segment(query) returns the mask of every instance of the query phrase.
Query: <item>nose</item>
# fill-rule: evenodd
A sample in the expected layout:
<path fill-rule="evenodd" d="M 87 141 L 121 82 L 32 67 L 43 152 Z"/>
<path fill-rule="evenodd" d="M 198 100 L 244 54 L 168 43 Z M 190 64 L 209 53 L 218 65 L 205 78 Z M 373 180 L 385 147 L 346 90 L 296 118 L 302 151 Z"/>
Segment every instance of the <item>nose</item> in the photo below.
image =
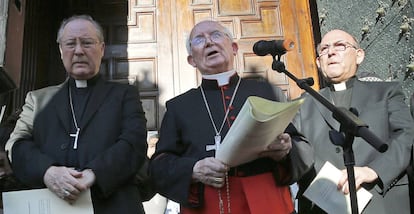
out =
<path fill-rule="evenodd" d="M 328 50 L 327 54 L 330 55 L 331 55 L 337 52 L 337 50 L 335 50 L 334 45 L 330 45 L 328 46 Z"/>
<path fill-rule="evenodd" d="M 83 54 L 84 52 L 83 53 L 83 48 L 81 42 L 76 42 L 75 49 L 74 48 L 75 54 Z"/>
<path fill-rule="evenodd" d="M 206 46 L 209 46 L 215 42 L 211 39 L 211 35 L 210 37 L 209 35 L 205 37 L 205 40 Z"/>

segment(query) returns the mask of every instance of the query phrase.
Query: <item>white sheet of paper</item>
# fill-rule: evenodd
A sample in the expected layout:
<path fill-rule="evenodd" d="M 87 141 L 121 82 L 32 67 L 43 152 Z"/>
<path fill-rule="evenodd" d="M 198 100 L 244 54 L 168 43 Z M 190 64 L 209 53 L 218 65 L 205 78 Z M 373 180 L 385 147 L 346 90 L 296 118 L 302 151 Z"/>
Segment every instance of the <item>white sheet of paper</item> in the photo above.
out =
<path fill-rule="evenodd" d="M 254 96 L 250 96 L 246 101 L 220 146 L 215 156 L 218 159 L 232 167 L 251 161 L 258 158 L 258 154 L 266 150 L 268 145 L 274 142 L 277 136 L 283 132 L 296 114 L 300 106 L 304 100 L 302 99 L 290 102 L 277 102 Z"/>
<path fill-rule="evenodd" d="M 25 190 L 19 191 L 3 192 L 3 204 L 4 214 L 75 214 L 94 214 L 90 191 L 89 189 L 81 194 L 81 195 L 78 199 L 74 204 L 70 204 L 57 196 L 48 189 L 35 189 L 31 190 Z"/>
<path fill-rule="evenodd" d="M 343 214 L 351 214 L 352 212 L 350 198 L 350 194 L 344 195 L 341 191 L 337 190 L 337 185 L 341 176 L 341 170 L 338 169 L 329 162 L 325 162 L 325 163 L 318 174 L 304 193 L 304 197 L 305 196 L 316 204 L 326 212 L 328 213 Z M 364 188 L 360 188 L 357 192 L 357 196 L 358 212 L 361 213 L 371 199 L 373 195 Z"/>

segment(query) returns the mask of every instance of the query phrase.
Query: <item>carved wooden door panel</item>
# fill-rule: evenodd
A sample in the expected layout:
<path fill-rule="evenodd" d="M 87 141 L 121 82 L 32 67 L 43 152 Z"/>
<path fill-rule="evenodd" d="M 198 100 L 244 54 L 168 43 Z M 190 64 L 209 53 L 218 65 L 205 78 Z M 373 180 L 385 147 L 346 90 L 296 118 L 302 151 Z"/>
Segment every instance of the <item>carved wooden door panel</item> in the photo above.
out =
<path fill-rule="evenodd" d="M 219 21 L 230 29 L 239 45 L 239 50 L 236 62 L 236 70 L 243 76 L 259 75 L 267 79 L 272 83 L 282 88 L 290 98 L 295 98 L 299 96 L 301 91 L 287 76 L 272 70 L 272 58 L 270 55 L 263 57 L 256 56 L 252 50 L 253 44 L 259 40 L 278 40 L 289 39 L 294 41 L 295 45 L 294 49 L 283 56 L 282 59 L 285 63 L 287 69 L 292 73 L 299 78 L 313 76 L 316 82 L 315 86 L 318 86 L 317 71 L 314 62 L 315 58 L 310 16 L 309 2 L 300 0 L 283 1 L 271 0 L 178 0 L 171 2 L 173 25 L 173 35 L 176 35 L 176 42 L 177 48 L 172 52 L 177 54 L 178 70 L 174 70 L 175 74 L 178 78 L 173 80 L 177 86 L 176 93 L 179 93 L 197 85 L 199 80 L 198 74 L 195 69 L 187 64 L 186 58 L 185 39 L 194 24 L 205 19 L 211 19 Z"/>
<path fill-rule="evenodd" d="M 170 88 L 172 83 L 172 49 L 167 45 L 171 42 L 170 30 L 167 24 L 164 24 L 163 18 L 160 14 L 170 14 L 168 7 L 163 6 L 164 1 L 148 0 L 103 0 L 98 7 L 97 11 L 99 19 L 105 30 L 106 43 L 105 54 L 101 68 L 101 72 L 109 79 L 134 85 L 139 89 L 142 103 L 147 121 L 147 130 L 158 130 L 162 118 L 165 100 L 174 96 L 173 92 Z"/>

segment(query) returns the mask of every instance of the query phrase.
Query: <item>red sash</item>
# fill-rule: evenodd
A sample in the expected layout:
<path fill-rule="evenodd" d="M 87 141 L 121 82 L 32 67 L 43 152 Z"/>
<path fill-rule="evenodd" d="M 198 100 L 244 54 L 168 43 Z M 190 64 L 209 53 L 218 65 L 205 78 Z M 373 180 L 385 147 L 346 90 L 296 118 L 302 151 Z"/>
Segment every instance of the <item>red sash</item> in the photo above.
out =
<path fill-rule="evenodd" d="M 247 177 L 229 177 L 229 181 L 230 205 L 231 213 L 236 214 L 289 214 L 293 212 L 294 208 L 289 188 L 289 186 L 276 186 L 272 173 L 266 173 Z M 206 185 L 204 192 L 204 206 L 197 208 L 193 208 L 181 207 L 181 214 L 220 214 L 218 189 Z M 228 206 L 226 189 L 226 185 L 220 189 L 224 208 L 224 213 L 228 214 Z"/>

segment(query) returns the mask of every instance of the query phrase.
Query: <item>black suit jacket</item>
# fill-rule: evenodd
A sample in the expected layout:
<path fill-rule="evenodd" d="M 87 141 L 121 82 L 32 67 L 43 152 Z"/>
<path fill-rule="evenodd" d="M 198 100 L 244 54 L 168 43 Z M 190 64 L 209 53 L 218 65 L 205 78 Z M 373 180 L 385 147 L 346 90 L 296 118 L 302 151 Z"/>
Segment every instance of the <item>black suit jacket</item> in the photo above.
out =
<path fill-rule="evenodd" d="M 384 154 L 377 151 L 360 137 L 356 137 L 353 143 L 353 147 L 355 158 L 355 166 L 367 166 L 374 170 L 378 175 L 380 180 L 374 185 L 365 187 L 373 194 L 373 198 L 364 211 L 363 214 L 374 213 L 405 213 L 409 212 L 407 175 L 399 179 L 400 173 L 404 174 L 409 162 L 411 146 L 414 138 L 414 124 L 410 113 L 408 107 L 404 101 L 405 97 L 399 84 L 395 82 L 364 82 L 356 80 L 353 85 L 351 103 L 351 107 L 356 108 L 359 114 L 359 118 L 367 124 L 372 132 L 390 146 Z M 305 102 L 300 108 L 300 112 L 296 117 L 294 123 L 298 130 L 308 138 L 315 152 L 315 168 L 317 173 L 320 169 L 325 161 L 329 161 L 339 169 L 345 169 L 342 148 L 333 144 L 330 140 L 328 135 L 330 130 L 339 130 L 340 126 L 339 122 L 334 119 L 331 112 L 308 94 L 304 94 Z M 331 101 L 331 94 L 328 88 L 324 88 L 320 92 L 327 100 Z M 310 183 L 314 176 L 310 176 L 301 181 L 302 184 Z M 307 187 L 302 185 L 301 192 Z"/>
<path fill-rule="evenodd" d="M 147 148 L 146 139 L 146 122 L 137 89 L 131 86 L 108 82 L 100 79 L 93 88 L 82 119 L 77 123 L 81 129 L 77 148 L 78 166 L 72 166 L 81 169 L 89 168 L 93 170 L 96 176 L 96 181 L 92 188 L 92 197 L 95 213 L 101 214 L 108 213 L 144 213 L 137 187 L 133 183 L 133 178 L 138 169 L 143 163 Z M 23 110 L 9 141 L 6 146 L 11 154 L 12 166 L 17 177 L 26 184 L 34 188 L 44 187 L 43 178 L 45 171 L 51 166 L 68 166 L 69 153 L 72 149 L 74 138 L 68 135 L 75 132 L 68 97 L 68 80 L 59 86 L 53 86 L 34 91 L 28 93 Z"/>

